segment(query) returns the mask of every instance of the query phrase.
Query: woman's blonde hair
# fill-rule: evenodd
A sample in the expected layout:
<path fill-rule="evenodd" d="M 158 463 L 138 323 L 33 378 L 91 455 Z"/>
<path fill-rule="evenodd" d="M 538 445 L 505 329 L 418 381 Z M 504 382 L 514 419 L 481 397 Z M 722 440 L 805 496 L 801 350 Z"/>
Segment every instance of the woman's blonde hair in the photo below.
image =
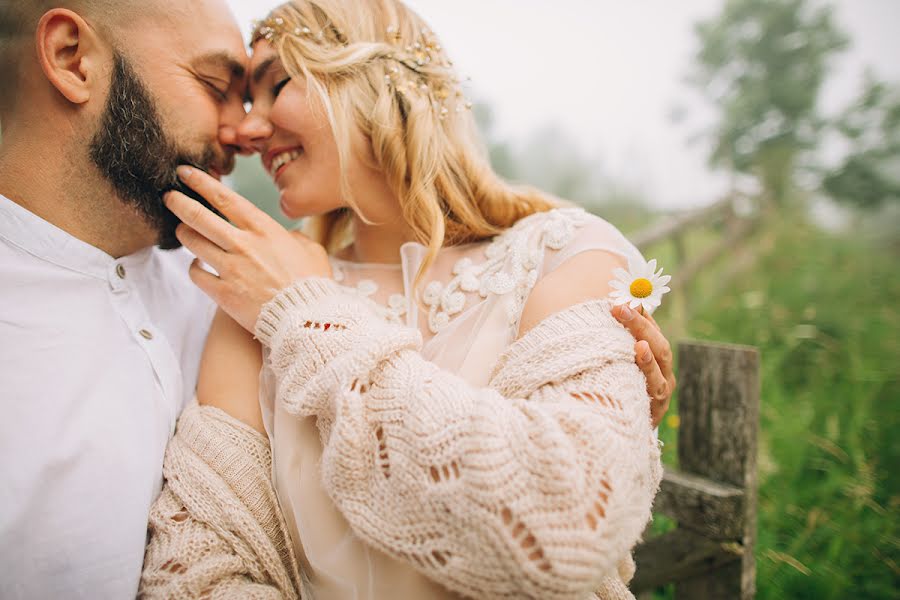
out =
<path fill-rule="evenodd" d="M 461 97 L 452 64 L 424 21 L 399 0 L 294 0 L 277 7 L 256 28 L 252 40 L 269 39 L 289 75 L 307 80 L 309 92 L 319 95 L 335 137 L 342 174 L 341 191 L 344 201 L 363 217 L 350 190 L 344 166 L 348 164 L 353 126 L 358 127 L 370 143 L 377 169 L 383 173 L 400 206 L 403 217 L 427 252 L 417 277 L 417 284 L 434 260 L 441 247 L 483 240 L 494 236 L 529 214 L 549 210 L 563 202 L 532 188 L 515 187 L 502 180 L 491 167 L 472 114 Z M 307 219 L 306 232 L 333 253 L 350 241 L 350 212 L 345 208 Z"/>

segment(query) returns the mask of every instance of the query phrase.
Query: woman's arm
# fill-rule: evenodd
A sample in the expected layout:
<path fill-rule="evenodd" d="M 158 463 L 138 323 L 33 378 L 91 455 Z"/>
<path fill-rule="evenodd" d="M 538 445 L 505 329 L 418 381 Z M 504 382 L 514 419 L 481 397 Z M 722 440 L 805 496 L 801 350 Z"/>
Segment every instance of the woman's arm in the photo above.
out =
<path fill-rule="evenodd" d="M 367 301 L 345 293 L 330 280 L 311 278 L 285 289 L 266 306 L 257 325 L 257 336 L 271 348 L 271 365 L 279 381 L 279 401 L 293 415 L 316 415 L 325 444 L 322 462 L 323 485 L 359 536 L 368 543 L 407 562 L 452 590 L 475 596 L 486 594 L 551 598 L 573 597 L 590 592 L 624 559 L 644 528 L 661 474 L 658 448 L 651 435 L 649 406 L 644 379 L 634 362 L 633 338 L 610 314 L 609 301 L 593 300 L 567 307 L 534 325 L 501 357 L 490 388 L 477 388 L 421 358 L 419 332 L 380 321 Z M 556 288 L 570 302 L 582 300 L 578 293 Z M 589 272 L 580 276 L 608 278 L 604 273 Z"/>
<path fill-rule="evenodd" d="M 543 319 L 566 306 L 583 299 L 606 297 L 613 290 L 609 285 L 609 278 L 602 275 L 617 267 L 628 268 L 624 257 L 599 250 L 581 252 L 568 260 L 537 283 L 526 302 L 520 323 L 518 338 Z M 657 427 L 667 412 L 672 394 L 676 385 L 670 344 L 650 314 L 640 314 L 626 306 L 616 306 L 611 313 L 634 337 L 635 362 L 645 376 L 647 392 L 651 399 L 651 414 L 653 427 Z"/>
<path fill-rule="evenodd" d="M 265 434 L 259 401 L 259 376 L 262 365 L 261 345 L 253 336 L 219 308 L 214 318 L 202 357 L 198 377 L 197 394 L 198 404 L 216 407 Z"/>
<path fill-rule="evenodd" d="M 214 319 L 201 362 L 197 394 L 200 405 L 187 408 L 179 420 L 176 434 L 167 449 L 164 467 L 165 485 L 150 514 L 149 537 L 140 592 L 146 598 L 297 598 L 299 580 L 294 557 L 270 479 L 271 461 L 268 441 L 263 430 L 258 398 L 258 380 L 261 363 L 261 345 L 221 310 Z"/>
<path fill-rule="evenodd" d="M 162 492 L 151 509 L 148 528 L 148 540 L 139 592 L 141 598 L 179 598 L 192 599 L 231 598 L 278 599 L 299 597 L 299 577 L 293 552 L 270 480 L 271 459 L 267 438 L 218 409 L 193 405 L 187 408 L 179 419 L 176 434 L 167 447 L 163 471 L 165 482 Z"/>

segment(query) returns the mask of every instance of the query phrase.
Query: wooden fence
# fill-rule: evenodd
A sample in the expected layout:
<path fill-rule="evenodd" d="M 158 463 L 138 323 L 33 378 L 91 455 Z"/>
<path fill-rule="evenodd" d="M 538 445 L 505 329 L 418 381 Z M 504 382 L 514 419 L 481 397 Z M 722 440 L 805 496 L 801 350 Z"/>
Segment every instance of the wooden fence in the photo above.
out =
<path fill-rule="evenodd" d="M 719 291 L 732 279 L 755 262 L 759 248 L 747 248 L 742 244 L 757 229 L 759 210 L 756 201 L 748 195 L 733 192 L 724 198 L 704 208 L 684 213 L 628 236 L 635 245 L 645 253 L 652 247 L 665 242 L 671 243 L 674 247 L 674 265 L 664 265 L 668 273 L 673 274 L 672 291 L 667 301 L 668 309 L 671 318 L 671 334 L 684 335 L 690 313 L 690 294 L 688 290 L 698 274 L 724 256 L 729 258 L 729 267 L 723 275 Z M 695 230 L 709 227 L 720 227 L 720 233 L 715 241 L 692 256 L 688 249 L 687 238 Z"/>
<path fill-rule="evenodd" d="M 674 583 L 676 599 L 720 600 L 749 599 L 755 596 L 754 544 L 756 536 L 757 483 L 756 468 L 759 396 L 759 362 L 756 348 L 693 341 L 677 343 L 678 369 L 678 470 L 667 468 L 653 511 L 676 520 L 676 530 L 646 540 L 636 550 L 637 572 L 630 586 L 640 600 L 651 598 L 653 589 Z M 741 254 L 741 245 L 757 227 L 757 212 L 746 196 L 732 195 L 708 207 L 678 216 L 629 237 L 642 251 L 668 240 L 675 245 L 675 268 L 669 309 L 673 324 L 669 336 L 683 336 L 690 311 L 690 285 L 698 274 L 723 256 L 729 256 L 729 266 L 722 278 L 731 278 L 754 263 L 759 249 L 753 248 Z M 712 244 L 690 257 L 685 239 L 694 228 L 718 226 L 721 233 Z"/>
<path fill-rule="evenodd" d="M 679 410 L 678 452 L 679 470 L 667 469 L 653 509 L 677 521 L 677 528 L 665 534 L 648 539 L 636 549 L 637 572 L 630 588 L 641 598 L 648 598 L 653 589 L 674 582 L 677 599 L 726 600 L 754 598 L 755 590 L 754 544 L 756 535 L 756 469 L 759 393 L 759 371 L 758 354 L 755 348 L 702 342 L 683 342 L 678 344 Z"/>

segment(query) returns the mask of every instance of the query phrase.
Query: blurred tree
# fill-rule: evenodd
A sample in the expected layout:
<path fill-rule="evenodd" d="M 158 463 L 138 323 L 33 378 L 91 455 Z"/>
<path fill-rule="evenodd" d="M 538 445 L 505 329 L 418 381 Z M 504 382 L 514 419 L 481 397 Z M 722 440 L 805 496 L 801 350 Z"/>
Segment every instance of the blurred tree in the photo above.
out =
<path fill-rule="evenodd" d="M 864 90 L 860 96 L 837 120 L 836 125 L 838 130 L 850 144 L 851 148 L 841 164 L 826 174 L 823 179 L 823 188 L 828 195 L 837 200 L 860 208 L 871 209 L 878 208 L 889 202 L 900 202 L 900 88 L 876 81 L 872 74 L 868 72 Z"/>
<path fill-rule="evenodd" d="M 784 204 L 793 187 L 794 178 L 806 155 L 818 142 L 824 123 L 818 112 L 817 101 L 820 89 L 828 73 L 829 59 L 848 44 L 847 37 L 834 25 L 831 7 L 814 4 L 807 0 L 728 0 L 718 17 L 696 24 L 695 31 L 701 45 L 689 83 L 698 89 L 720 112 L 711 134 L 715 142 L 710 157 L 711 165 L 757 177 L 769 203 Z"/>

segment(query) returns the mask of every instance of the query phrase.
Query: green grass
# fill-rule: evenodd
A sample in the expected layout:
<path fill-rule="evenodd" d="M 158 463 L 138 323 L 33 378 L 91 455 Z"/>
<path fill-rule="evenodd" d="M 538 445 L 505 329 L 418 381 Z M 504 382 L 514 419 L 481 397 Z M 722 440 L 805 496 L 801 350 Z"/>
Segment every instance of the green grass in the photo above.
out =
<path fill-rule="evenodd" d="M 758 346 L 761 354 L 761 394 L 759 474 L 759 535 L 756 553 L 758 598 L 900 598 L 900 484 L 896 472 L 900 467 L 900 366 L 900 282 L 896 239 L 892 245 L 827 234 L 808 225 L 778 224 L 774 248 L 718 298 L 703 293 L 715 283 L 716 271 L 712 271 L 691 290 L 692 316 L 687 329 L 693 337 Z M 674 463 L 676 430 L 664 424 L 660 434 L 666 442 L 665 461 Z"/>

